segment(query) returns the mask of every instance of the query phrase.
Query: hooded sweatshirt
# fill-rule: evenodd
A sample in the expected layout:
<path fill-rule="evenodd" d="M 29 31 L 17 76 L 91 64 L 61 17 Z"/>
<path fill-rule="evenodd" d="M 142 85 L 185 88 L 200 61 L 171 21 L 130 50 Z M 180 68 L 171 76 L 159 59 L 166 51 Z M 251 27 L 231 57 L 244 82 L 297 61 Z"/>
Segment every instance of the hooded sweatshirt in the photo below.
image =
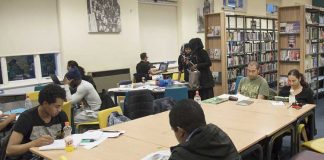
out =
<path fill-rule="evenodd" d="M 192 51 L 191 61 L 195 64 L 197 64 L 197 68 L 200 72 L 200 78 L 199 76 L 200 83 L 200 87 L 203 88 L 210 88 L 214 86 L 214 82 L 210 68 L 212 64 L 211 63 L 208 53 L 203 49 L 204 47 L 202 42 L 200 38 L 194 38 L 189 41 L 189 45 Z"/>
<path fill-rule="evenodd" d="M 213 124 L 208 124 L 208 125 L 201 127 L 197 129 L 192 133 L 190 138 L 185 142 L 171 148 L 172 153 L 169 160 L 241 160 L 241 158 L 237 151 L 237 150 L 228 135 L 215 125 Z"/>

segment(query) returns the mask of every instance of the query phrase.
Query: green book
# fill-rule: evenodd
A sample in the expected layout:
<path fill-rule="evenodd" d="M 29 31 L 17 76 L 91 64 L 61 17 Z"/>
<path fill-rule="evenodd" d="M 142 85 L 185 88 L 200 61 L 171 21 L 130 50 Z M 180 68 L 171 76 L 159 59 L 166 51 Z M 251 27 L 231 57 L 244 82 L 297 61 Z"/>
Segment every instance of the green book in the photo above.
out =
<path fill-rule="evenodd" d="M 225 98 L 214 97 L 212 98 L 201 101 L 204 103 L 217 104 L 224 102 L 229 100 Z"/>

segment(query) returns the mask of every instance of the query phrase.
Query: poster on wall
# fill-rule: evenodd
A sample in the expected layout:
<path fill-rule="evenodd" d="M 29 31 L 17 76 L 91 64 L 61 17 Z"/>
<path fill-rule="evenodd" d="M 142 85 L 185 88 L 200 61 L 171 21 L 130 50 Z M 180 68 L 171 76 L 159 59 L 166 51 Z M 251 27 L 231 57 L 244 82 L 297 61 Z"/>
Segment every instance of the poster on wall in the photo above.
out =
<path fill-rule="evenodd" d="M 198 28 L 197 33 L 203 33 L 205 29 L 204 24 L 204 16 L 205 14 L 209 14 L 214 12 L 214 0 L 204 0 L 200 7 L 198 8 L 197 9 L 197 26 Z"/>
<path fill-rule="evenodd" d="M 121 26 L 120 9 L 119 0 L 87 0 L 88 17 L 89 21 L 89 32 L 92 33 L 117 33 L 121 32 Z"/>

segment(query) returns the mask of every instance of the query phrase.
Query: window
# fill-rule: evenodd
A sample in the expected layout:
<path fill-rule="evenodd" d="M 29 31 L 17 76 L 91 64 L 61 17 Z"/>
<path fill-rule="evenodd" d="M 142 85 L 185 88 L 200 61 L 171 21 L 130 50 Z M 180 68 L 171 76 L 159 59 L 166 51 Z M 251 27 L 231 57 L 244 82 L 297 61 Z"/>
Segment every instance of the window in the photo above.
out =
<path fill-rule="evenodd" d="M 278 6 L 270 3 L 268 3 L 267 2 L 266 7 L 267 14 L 276 14 L 278 11 Z"/>
<path fill-rule="evenodd" d="M 243 9 L 244 7 L 244 0 L 223 0 L 224 9 L 225 8 L 231 8 L 236 9 L 234 8 L 239 8 Z"/>
<path fill-rule="evenodd" d="M 22 80 L 35 78 L 35 73 L 34 56 L 32 55 L 29 55 L 25 56 L 18 56 L 6 57 L 7 67 L 8 76 L 8 80 L 11 81 Z"/>
<path fill-rule="evenodd" d="M 51 53 L 49 54 L 44 54 L 40 55 L 41 72 L 43 78 L 44 77 L 48 77 L 52 74 L 56 74 L 57 76 L 56 55 L 55 53 Z"/>

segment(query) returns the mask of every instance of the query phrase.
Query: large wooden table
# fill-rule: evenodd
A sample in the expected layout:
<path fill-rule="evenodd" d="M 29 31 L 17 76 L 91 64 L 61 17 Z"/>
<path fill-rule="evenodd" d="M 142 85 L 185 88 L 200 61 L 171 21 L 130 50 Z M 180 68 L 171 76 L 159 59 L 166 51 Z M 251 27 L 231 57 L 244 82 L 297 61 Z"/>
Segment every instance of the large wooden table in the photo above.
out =
<path fill-rule="evenodd" d="M 284 106 L 273 106 L 269 101 L 259 100 L 254 100 L 254 103 L 248 106 L 241 106 L 237 105 L 233 102 L 228 101 L 217 105 L 207 104 L 202 105 L 206 117 L 207 123 L 214 123 L 227 133 L 232 140 L 238 151 L 241 153 L 258 144 L 260 141 L 275 135 L 288 126 L 293 124 L 301 117 L 314 109 L 315 105 L 305 105 L 302 109 L 298 110 Z M 160 150 L 165 150 L 170 147 L 178 144 L 169 124 L 168 115 L 169 111 L 141 118 L 113 126 L 103 129 L 106 130 L 124 130 L 127 132 L 122 136 L 115 139 L 108 139 L 97 147 L 91 150 L 87 150 L 80 148 L 71 153 L 67 153 L 64 151 L 40 151 L 36 148 L 31 149 L 32 152 L 48 159 L 58 159 L 60 155 L 66 155 L 70 160 L 74 159 L 83 160 L 90 159 L 106 159 L 115 160 L 140 159 L 152 152 Z"/>

